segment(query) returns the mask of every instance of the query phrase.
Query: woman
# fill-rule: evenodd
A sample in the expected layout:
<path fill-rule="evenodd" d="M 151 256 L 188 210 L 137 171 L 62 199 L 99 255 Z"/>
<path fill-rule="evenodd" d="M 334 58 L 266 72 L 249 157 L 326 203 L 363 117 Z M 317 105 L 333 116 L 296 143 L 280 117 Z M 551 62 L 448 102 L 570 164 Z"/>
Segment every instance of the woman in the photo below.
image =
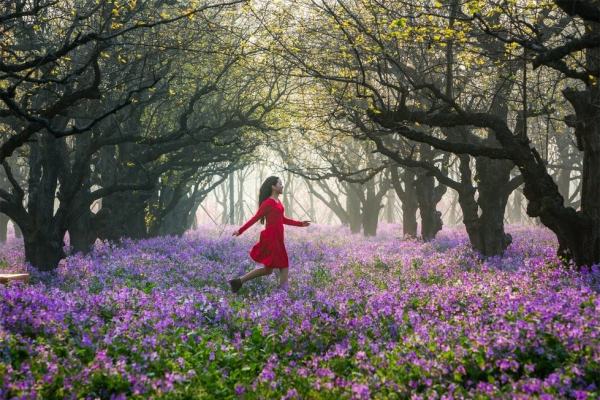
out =
<path fill-rule="evenodd" d="M 283 289 L 287 288 L 288 280 L 288 258 L 284 243 L 284 231 L 283 224 L 306 227 L 310 225 L 310 221 L 296 221 L 285 217 L 283 204 L 278 200 L 283 188 L 281 180 L 275 176 L 271 176 L 264 181 L 259 192 L 259 208 L 256 214 L 245 224 L 233 233 L 233 236 L 239 236 L 260 219 L 262 224 L 266 220 L 266 227 L 260 234 L 260 239 L 250 251 L 250 255 L 253 260 L 264 265 L 264 267 L 256 269 L 240 277 L 229 281 L 233 292 L 236 293 L 246 281 L 265 275 L 269 275 L 275 270 L 279 270 L 279 288 Z"/>

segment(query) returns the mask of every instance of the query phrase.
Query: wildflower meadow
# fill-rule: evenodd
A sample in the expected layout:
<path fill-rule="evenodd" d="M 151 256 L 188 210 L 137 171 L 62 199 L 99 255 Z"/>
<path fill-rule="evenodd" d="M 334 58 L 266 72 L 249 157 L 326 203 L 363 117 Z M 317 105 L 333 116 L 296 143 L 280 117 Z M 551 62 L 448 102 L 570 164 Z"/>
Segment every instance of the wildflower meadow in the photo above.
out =
<path fill-rule="evenodd" d="M 600 394 L 600 318 L 599 275 L 597 270 L 575 271 L 558 265 L 554 235 L 541 228 L 510 228 L 514 240 L 503 258 L 480 259 L 469 246 L 464 230 L 445 229 L 431 243 L 401 239 L 397 225 L 385 225 L 375 239 L 354 235 L 345 228 L 319 226 L 289 232 L 287 238 L 290 257 L 290 289 L 277 290 L 275 275 L 253 281 L 233 295 L 226 280 L 253 267 L 246 253 L 252 237 L 236 239 L 207 225 L 179 237 L 166 237 L 137 241 L 125 241 L 120 245 L 97 243 L 91 255 L 70 254 L 53 273 L 41 273 L 23 264 L 22 247 L 14 238 L 2 247 L 2 271 L 32 273 L 30 285 L 16 283 L 0 287 L 0 399 L 198 399 L 221 398 L 246 399 L 346 399 L 557 398 L 596 399 Z"/>

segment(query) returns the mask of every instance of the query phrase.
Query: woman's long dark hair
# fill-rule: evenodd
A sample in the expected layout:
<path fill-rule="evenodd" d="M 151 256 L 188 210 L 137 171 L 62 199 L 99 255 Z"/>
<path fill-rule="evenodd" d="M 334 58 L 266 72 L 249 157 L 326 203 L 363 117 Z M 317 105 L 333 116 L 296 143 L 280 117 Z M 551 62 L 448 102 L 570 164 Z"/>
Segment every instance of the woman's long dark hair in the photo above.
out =
<path fill-rule="evenodd" d="M 263 182 L 260 188 L 259 193 L 259 198 L 258 203 L 259 207 L 267 198 L 271 196 L 272 192 L 272 186 L 276 185 L 280 177 L 274 176 L 270 176 Z M 265 224 L 264 223 L 265 218 L 264 217 L 260 219 L 261 224 Z"/>

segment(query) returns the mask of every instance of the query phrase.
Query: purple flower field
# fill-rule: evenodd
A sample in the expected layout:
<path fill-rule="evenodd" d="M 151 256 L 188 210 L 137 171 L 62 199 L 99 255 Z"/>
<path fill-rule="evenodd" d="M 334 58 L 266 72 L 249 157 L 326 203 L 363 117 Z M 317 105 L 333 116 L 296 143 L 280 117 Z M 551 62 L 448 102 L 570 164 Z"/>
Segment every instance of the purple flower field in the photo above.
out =
<path fill-rule="evenodd" d="M 71 255 L 52 276 L 33 271 L 31 285 L 0 286 L 0 399 L 123 399 L 127 398 L 204 399 L 212 398 L 343 399 L 560 398 L 593 399 L 600 397 L 600 275 L 596 270 L 577 272 L 558 265 L 553 234 L 539 228 L 512 227 L 513 242 L 502 259 L 479 260 L 470 248 L 463 230 L 443 230 L 433 242 L 402 241 L 397 225 L 384 225 L 375 239 L 354 235 L 344 228 L 318 227 L 286 231 L 290 262 L 290 291 L 278 291 L 276 274 L 248 282 L 238 294 L 231 294 L 226 280 L 254 267 L 247 253 L 257 236 L 257 227 L 240 238 L 231 238 L 230 231 L 204 227 L 181 238 L 166 237 L 127 243 L 120 247 L 102 243 L 90 256 Z M 21 245 L 13 238 L 1 248 L 0 271 L 24 271 Z"/>

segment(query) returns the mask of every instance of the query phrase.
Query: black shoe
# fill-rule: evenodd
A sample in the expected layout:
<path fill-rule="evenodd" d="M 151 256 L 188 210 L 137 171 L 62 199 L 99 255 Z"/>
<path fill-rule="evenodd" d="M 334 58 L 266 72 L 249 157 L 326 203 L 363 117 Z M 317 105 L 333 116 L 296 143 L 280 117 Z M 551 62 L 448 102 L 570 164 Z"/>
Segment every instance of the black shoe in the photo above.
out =
<path fill-rule="evenodd" d="M 237 293 L 242 286 L 242 283 L 240 279 L 238 278 L 234 278 L 236 279 L 229 280 L 230 285 L 233 293 Z"/>

